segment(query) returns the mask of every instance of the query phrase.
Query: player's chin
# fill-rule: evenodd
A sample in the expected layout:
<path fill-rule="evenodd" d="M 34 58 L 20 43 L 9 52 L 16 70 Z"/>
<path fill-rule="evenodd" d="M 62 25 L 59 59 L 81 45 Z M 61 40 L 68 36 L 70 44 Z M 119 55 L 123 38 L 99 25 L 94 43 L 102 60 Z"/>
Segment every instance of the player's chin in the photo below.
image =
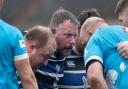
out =
<path fill-rule="evenodd" d="M 68 47 L 64 47 L 63 51 L 68 51 L 73 47 L 71 46 L 66 46 Z"/>
<path fill-rule="evenodd" d="M 71 47 L 67 47 L 63 49 L 63 53 L 65 57 L 66 56 L 68 55 L 70 50 L 71 50 Z"/>
<path fill-rule="evenodd" d="M 35 68 L 38 68 L 46 66 L 45 65 L 41 63 L 40 63 L 36 65 L 35 64 Z"/>

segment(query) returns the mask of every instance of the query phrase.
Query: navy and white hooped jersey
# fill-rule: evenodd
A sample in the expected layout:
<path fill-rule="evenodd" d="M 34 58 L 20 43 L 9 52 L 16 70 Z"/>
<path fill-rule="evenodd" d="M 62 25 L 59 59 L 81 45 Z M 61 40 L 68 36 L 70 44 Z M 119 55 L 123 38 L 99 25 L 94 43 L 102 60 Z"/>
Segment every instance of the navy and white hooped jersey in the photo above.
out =
<path fill-rule="evenodd" d="M 16 27 L 12 26 L 1 20 L 0 21 L 0 89 L 19 89 L 18 80 L 16 70 L 14 65 L 14 61 L 16 61 L 21 60 L 28 57 L 27 53 L 26 52 L 25 45 L 22 34 L 21 33 Z"/>
<path fill-rule="evenodd" d="M 89 62 L 93 61 L 94 59 L 98 61 L 103 65 L 104 71 L 104 76 L 108 85 L 109 89 L 128 89 L 128 60 L 127 60 L 119 54 L 118 50 L 117 49 L 117 44 L 120 42 L 124 41 L 128 41 L 128 28 L 122 26 L 116 25 L 111 25 L 113 26 L 102 27 L 104 28 L 99 28 L 99 30 L 94 33 L 94 34 L 89 41 L 86 47 L 87 52 L 84 54 L 86 69 L 89 65 Z"/>
<path fill-rule="evenodd" d="M 58 57 L 52 56 L 48 61 L 48 65 L 40 68 L 37 70 L 35 74 L 36 76 L 39 87 L 39 89 L 58 89 L 58 83 L 59 79 L 63 77 L 64 73 L 64 69 L 63 71 L 64 65 L 64 58 L 62 57 Z"/>
<path fill-rule="evenodd" d="M 86 73 L 85 69 L 84 60 L 83 56 L 79 55 L 75 49 L 75 47 L 73 47 L 70 52 L 68 56 L 66 58 L 65 56 L 64 69 L 64 77 L 60 79 L 59 84 L 59 89 L 87 89 L 88 85 L 86 77 Z"/>

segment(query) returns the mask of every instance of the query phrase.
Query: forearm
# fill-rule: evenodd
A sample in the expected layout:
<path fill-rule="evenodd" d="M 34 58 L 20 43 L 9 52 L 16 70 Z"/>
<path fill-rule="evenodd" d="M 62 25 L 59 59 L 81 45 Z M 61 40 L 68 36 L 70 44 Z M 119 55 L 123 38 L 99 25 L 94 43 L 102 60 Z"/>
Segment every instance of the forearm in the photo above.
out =
<path fill-rule="evenodd" d="M 104 79 L 92 79 L 94 80 L 90 80 L 90 83 L 91 89 L 108 89 L 106 82 Z"/>
<path fill-rule="evenodd" d="M 94 62 L 96 63 L 91 64 L 88 69 L 87 74 L 88 79 L 90 84 L 91 89 L 108 89 L 108 87 L 103 75 L 103 71 L 102 66 L 99 62 Z"/>
<path fill-rule="evenodd" d="M 29 63 L 29 60 L 28 59 L 25 59 L 17 61 L 14 62 L 18 73 L 19 74 L 19 78 L 20 78 L 23 89 L 38 89 L 37 82 L 34 74 Z"/>
<path fill-rule="evenodd" d="M 22 83 L 23 89 L 38 89 L 38 86 L 36 80 L 34 76 L 29 77 L 31 76 L 27 77 L 26 77 L 21 81 Z"/>

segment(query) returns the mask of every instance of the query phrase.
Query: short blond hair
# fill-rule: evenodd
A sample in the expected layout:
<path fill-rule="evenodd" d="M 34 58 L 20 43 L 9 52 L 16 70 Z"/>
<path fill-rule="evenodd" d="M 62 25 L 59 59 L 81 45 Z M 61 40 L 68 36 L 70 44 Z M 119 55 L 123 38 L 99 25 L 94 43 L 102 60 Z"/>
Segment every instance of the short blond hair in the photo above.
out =
<path fill-rule="evenodd" d="M 29 30 L 25 35 L 25 41 L 27 42 L 34 41 L 35 42 L 37 47 L 41 47 L 46 45 L 48 41 L 52 39 L 54 46 L 56 46 L 56 44 L 54 36 L 49 28 L 44 26 L 38 25 L 36 26 L 32 27 L 34 28 L 29 29 Z"/>

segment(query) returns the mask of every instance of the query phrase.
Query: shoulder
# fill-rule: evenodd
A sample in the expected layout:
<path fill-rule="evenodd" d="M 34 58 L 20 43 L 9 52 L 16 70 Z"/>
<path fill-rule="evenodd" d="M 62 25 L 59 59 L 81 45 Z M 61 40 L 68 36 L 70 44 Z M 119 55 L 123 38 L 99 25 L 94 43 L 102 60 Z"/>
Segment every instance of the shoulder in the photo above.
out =
<path fill-rule="evenodd" d="M 16 33 L 20 34 L 21 33 L 19 29 L 18 28 L 7 23 L 2 20 L 0 20 L 0 29 L 1 29 L 7 33 L 7 34 L 12 36 L 14 34 L 18 34 Z"/>
<path fill-rule="evenodd" d="M 124 26 L 118 25 L 111 25 L 107 26 L 99 28 L 99 32 L 102 33 L 114 33 L 119 31 L 123 31 Z"/>
<path fill-rule="evenodd" d="M 116 37 L 120 36 L 118 35 L 124 32 L 123 28 L 124 30 L 124 26 L 118 25 L 110 25 L 108 26 L 102 27 L 97 30 L 93 38 L 96 39 L 98 38 L 99 39 L 102 41 L 108 40 L 109 42 L 110 40 L 111 39 L 116 39 Z"/>

